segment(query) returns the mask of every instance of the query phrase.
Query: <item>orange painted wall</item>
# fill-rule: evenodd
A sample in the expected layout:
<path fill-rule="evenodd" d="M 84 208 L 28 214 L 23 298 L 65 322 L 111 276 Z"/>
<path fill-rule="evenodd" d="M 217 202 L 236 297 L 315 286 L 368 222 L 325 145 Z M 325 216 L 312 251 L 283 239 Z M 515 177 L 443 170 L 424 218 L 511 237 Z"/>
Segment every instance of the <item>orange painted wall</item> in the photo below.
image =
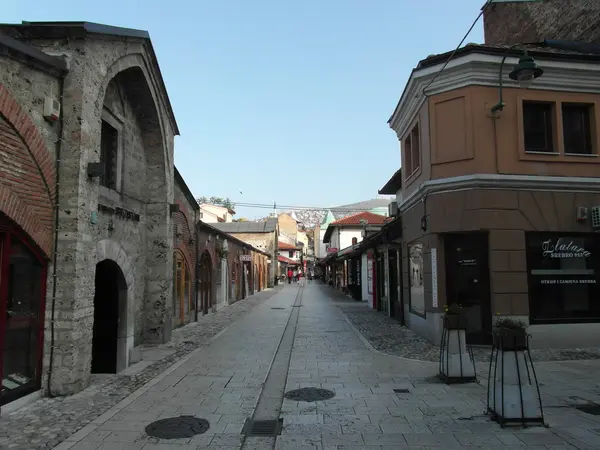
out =
<path fill-rule="evenodd" d="M 600 148 L 600 134 L 593 130 L 600 130 L 600 94 L 587 94 L 510 88 L 504 90 L 505 109 L 493 118 L 490 109 L 499 99 L 498 89 L 493 87 L 471 86 L 430 97 L 419 113 L 419 120 L 429 125 L 430 142 L 426 138 L 424 126 L 421 133 L 422 164 L 431 163 L 431 173 L 424 167 L 418 180 L 436 179 L 478 173 L 594 177 L 600 176 L 600 156 L 565 156 L 562 138 L 562 125 L 559 102 L 594 104 L 596 113 L 592 120 L 594 147 L 597 154 Z M 556 146 L 560 155 L 525 154 L 524 149 L 522 119 L 522 100 L 556 101 L 554 130 Z"/>

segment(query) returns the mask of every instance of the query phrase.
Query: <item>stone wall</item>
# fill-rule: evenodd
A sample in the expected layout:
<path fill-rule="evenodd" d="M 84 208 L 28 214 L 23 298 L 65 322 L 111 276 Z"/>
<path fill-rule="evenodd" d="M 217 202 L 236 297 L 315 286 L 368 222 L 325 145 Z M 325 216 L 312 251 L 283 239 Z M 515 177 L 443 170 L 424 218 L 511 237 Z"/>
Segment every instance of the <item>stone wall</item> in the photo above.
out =
<path fill-rule="evenodd" d="M 484 11 L 484 23 L 485 43 L 492 45 L 504 45 L 517 43 L 538 42 L 547 39 L 590 42 L 600 43 L 600 2 L 596 0 L 544 0 L 543 2 L 523 3 L 500 3 L 491 5 Z"/>
<path fill-rule="evenodd" d="M 234 237 L 250 245 L 271 255 L 269 259 L 275 264 L 277 260 L 277 253 L 276 246 L 278 245 L 277 234 L 274 230 L 274 232 L 264 233 L 229 233 Z M 267 263 L 267 286 L 271 288 L 274 284 L 275 270 Z"/>
<path fill-rule="evenodd" d="M 170 339 L 171 324 L 173 236 L 169 206 L 173 201 L 173 142 L 176 126 L 169 113 L 168 102 L 149 41 L 138 38 L 104 36 L 101 40 L 90 35 L 74 40 L 58 39 L 46 40 L 38 35 L 27 38 L 27 43 L 51 54 L 62 54 L 69 62 L 70 72 L 65 76 L 63 93 L 57 80 L 13 62 L 2 61 L 1 82 L 12 90 L 16 98 L 30 114 L 50 153 L 61 137 L 61 162 L 58 172 L 60 177 L 56 293 L 55 301 L 56 313 L 51 389 L 56 396 L 76 392 L 89 383 L 94 313 L 94 282 L 96 265 L 103 257 L 117 262 L 127 282 L 127 313 L 125 336 L 119 330 L 119 337 L 128 347 L 141 342 L 164 342 Z M 122 122 L 121 143 L 121 186 L 115 190 L 100 188 L 98 180 L 87 176 L 87 163 L 99 161 L 101 120 L 105 105 L 114 110 Z M 63 130 L 57 130 L 57 124 L 46 123 L 41 117 L 44 96 L 49 94 L 61 99 Z M 50 333 L 46 332 L 44 374 L 49 373 Z M 20 39 L 20 30 L 3 26 L 3 32 Z M 61 33 L 61 27 L 51 27 L 55 35 Z M 51 319 L 47 310 L 47 329 Z"/>

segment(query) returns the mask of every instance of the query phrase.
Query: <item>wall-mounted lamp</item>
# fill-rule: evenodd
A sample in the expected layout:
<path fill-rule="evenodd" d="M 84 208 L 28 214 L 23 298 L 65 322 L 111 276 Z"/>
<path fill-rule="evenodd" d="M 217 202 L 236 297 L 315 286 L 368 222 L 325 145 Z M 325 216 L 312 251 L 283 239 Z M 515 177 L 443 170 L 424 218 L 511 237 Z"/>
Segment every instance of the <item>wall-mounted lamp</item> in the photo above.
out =
<path fill-rule="evenodd" d="M 172 214 L 180 212 L 180 205 L 178 204 L 170 204 L 169 207 L 170 214 Z"/>
<path fill-rule="evenodd" d="M 94 178 L 103 177 L 105 174 L 105 167 L 103 163 L 99 162 L 91 162 L 93 163 L 88 163 L 87 168 L 87 174 L 89 178 Z"/>
<path fill-rule="evenodd" d="M 523 48 L 523 56 L 521 56 L 518 64 L 509 74 L 509 78 L 518 82 L 520 86 L 526 88 L 530 86 L 534 79 L 541 77 L 544 72 L 536 63 L 533 57 L 529 56 L 527 50 Z M 503 98 L 503 72 L 505 61 L 510 51 L 521 45 L 522 44 L 514 44 L 507 49 L 502 59 L 499 71 L 499 101 L 491 109 L 492 113 L 503 110 L 505 105 Z"/>

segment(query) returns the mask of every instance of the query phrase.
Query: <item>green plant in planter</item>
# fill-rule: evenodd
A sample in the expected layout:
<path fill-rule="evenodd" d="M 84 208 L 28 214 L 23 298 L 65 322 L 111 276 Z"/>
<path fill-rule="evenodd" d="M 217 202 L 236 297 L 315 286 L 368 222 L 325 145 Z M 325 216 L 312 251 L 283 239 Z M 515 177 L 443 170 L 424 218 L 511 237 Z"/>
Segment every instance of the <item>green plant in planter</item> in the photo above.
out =
<path fill-rule="evenodd" d="M 503 350 L 515 351 L 516 350 L 523 350 L 527 348 L 527 332 L 526 332 L 528 325 L 524 322 L 520 320 L 509 318 L 497 318 L 494 324 L 498 345 Z"/>
<path fill-rule="evenodd" d="M 452 303 L 450 306 L 446 305 L 444 309 L 445 313 L 444 323 L 446 328 L 455 330 L 460 329 L 466 329 L 466 320 L 463 314 L 462 308 L 457 303 Z"/>

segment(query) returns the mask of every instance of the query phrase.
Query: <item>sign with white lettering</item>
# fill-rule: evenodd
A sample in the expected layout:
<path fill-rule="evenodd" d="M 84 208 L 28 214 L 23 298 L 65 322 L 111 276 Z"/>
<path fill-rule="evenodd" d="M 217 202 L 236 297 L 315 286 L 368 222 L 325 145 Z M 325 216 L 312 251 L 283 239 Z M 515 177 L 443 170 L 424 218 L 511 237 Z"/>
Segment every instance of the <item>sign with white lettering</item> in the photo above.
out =
<path fill-rule="evenodd" d="M 574 244 L 573 240 L 560 238 L 555 241 L 550 238 L 542 243 L 542 254 L 544 257 L 557 258 L 587 258 L 592 254 L 584 248 Z"/>
<path fill-rule="evenodd" d="M 244 262 L 248 262 L 252 261 L 252 255 L 240 255 L 240 261 Z"/>

